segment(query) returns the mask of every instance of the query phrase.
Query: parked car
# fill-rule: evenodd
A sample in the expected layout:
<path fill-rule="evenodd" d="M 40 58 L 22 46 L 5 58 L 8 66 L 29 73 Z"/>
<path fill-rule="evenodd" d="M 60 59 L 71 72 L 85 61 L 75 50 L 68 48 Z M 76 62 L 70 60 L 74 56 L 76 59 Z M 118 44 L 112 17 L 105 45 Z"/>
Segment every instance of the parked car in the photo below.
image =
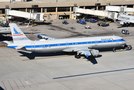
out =
<path fill-rule="evenodd" d="M 67 24 L 69 23 L 65 20 L 61 22 L 63 23 L 61 24 Z"/>
<path fill-rule="evenodd" d="M 84 19 L 80 19 L 76 21 L 78 22 L 77 23 L 83 24 L 87 24 L 86 23 Z"/>
<path fill-rule="evenodd" d="M 95 23 L 97 21 L 94 19 L 90 19 L 88 20 L 92 23 Z"/>

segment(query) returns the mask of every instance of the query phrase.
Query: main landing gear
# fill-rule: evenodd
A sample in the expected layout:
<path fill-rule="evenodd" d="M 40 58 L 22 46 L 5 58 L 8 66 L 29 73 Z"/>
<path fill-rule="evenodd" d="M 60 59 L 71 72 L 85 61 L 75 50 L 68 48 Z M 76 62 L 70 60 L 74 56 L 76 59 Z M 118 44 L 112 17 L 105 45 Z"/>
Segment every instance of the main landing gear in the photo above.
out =
<path fill-rule="evenodd" d="M 76 52 L 75 57 L 76 59 L 80 59 L 82 57 L 87 58 L 89 57 L 85 57 L 87 56 L 80 54 L 82 53 L 77 54 Z"/>
<path fill-rule="evenodd" d="M 75 54 L 75 58 L 79 59 L 80 57 L 81 59 L 81 55 L 79 54 Z"/>

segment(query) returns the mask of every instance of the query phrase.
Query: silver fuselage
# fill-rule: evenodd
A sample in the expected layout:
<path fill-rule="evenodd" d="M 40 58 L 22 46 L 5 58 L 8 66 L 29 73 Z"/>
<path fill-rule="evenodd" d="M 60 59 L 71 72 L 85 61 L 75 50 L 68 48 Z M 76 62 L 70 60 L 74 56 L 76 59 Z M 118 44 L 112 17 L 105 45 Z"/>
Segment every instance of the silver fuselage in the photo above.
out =
<path fill-rule="evenodd" d="M 122 37 L 116 36 L 102 36 L 98 37 L 93 37 L 79 38 L 75 38 L 61 39 L 41 41 L 33 41 L 29 42 L 29 41 L 21 43 L 21 42 L 16 44 L 16 46 L 14 42 L 13 46 L 11 43 L 9 47 L 14 48 L 18 46 L 19 45 L 23 45 L 25 46 L 25 50 L 35 52 L 47 53 L 50 52 L 57 52 L 64 51 L 66 49 L 71 48 L 73 49 L 78 48 L 85 47 L 89 49 L 93 49 L 106 48 L 119 47 L 126 44 L 126 41 L 121 38 Z"/>

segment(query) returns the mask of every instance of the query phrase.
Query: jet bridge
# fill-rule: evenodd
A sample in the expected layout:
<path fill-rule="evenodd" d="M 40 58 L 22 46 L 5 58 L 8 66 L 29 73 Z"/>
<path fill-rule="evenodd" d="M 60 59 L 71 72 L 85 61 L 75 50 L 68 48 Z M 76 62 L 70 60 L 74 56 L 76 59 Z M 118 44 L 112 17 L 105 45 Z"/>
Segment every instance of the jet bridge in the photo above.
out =
<path fill-rule="evenodd" d="M 106 11 L 110 11 L 123 12 L 134 12 L 134 8 L 127 8 L 127 6 L 106 6 Z"/>
<path fill-rule="evenodd" d="M 134 12 L 134 8 L 129 8 L 125 7 L 121 6 L 123 7 L 117 6 L 106 6 L 106 10 L 104 11 L 96 10 L 86 9 L 75 7 L 73 11 L 75 12 L 75 16 L 76 15 L 79 13 L 87 14 L 92 15 L 100 16 L 109 18 L 115 20 L 119 20 L 120 24 L 123 25 L 134 25 L 134 16 L 133 16 L 126 14 L 121 14 L 120 12 L 124 13 L 125 12 Z"/>
<path fill-rule="evenodd" d="M 29 19 L 40 21 L 44 21 L 44 14 L 42 13 L 31 13 L 20 11 L 15 10 L 5 9 L 5 15 L 10 16 L 15 16 Z"/>
<path fill-rule="evenodd" d="M 85 9 L 77 7 L 74 7 L 73 12 L 75 12 L 75 14 L 76 14 L 80 13 L 93 15 L 98 16 L 107 17 L 111 19 L 117 19 L 118 13 L 114 12 L 103 11 L 97 10 Z"/>

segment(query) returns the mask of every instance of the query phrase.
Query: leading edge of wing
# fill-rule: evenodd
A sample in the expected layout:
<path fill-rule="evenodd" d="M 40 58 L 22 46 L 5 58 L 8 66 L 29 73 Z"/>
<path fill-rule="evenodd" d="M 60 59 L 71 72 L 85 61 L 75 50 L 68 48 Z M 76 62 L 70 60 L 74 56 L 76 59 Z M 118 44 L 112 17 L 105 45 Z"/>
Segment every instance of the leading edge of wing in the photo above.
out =
<path fill-rule="evenodd" d="M 84 47 L 81 47 L 77 48 L 68 48 L 62 51 L 67 52 L 77 52 L 78 56 L 79 54 L 84 55 L 87 57 L 91 56 L 91 53 L 89 49 L 87 48 L 89 47 L 86 47 L 82 48 Z"/>

